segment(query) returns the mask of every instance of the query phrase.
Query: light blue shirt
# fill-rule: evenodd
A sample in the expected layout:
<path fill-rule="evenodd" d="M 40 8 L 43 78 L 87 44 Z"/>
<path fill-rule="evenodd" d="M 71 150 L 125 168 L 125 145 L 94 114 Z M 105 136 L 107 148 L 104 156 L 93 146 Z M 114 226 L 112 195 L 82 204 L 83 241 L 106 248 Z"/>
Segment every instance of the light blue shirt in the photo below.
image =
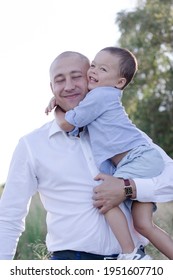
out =
<path fill-rule="evenodd" d="M 76 127 L 80 127 L 87 126 L 89 132 L 91 144 L 97 167 L 100 169 L 102 164 L 106 164 L 108 159 L 116 155 L 132 149 L 138 146 L 143 145 L 148 145 L 148 143 L 142 134 L 129 118 L 121 102 L 121 90 L 111 87 L 99 87 L 95 89 L 90 91 L 86 96 L 79 104 L 78 106 L 71 110 L 66 113 L 65 118 L 68 122 Z"/>

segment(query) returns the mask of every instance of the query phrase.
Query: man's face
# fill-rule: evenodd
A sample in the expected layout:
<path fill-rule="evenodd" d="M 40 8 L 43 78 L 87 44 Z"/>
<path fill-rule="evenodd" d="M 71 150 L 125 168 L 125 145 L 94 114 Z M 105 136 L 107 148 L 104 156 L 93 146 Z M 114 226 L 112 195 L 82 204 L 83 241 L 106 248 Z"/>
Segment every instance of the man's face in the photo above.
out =
<path fill-rule="evenodd" d="M 87 78 L 87 71 L 89 67 L 89 64 L 76 55 L 66 56 L 57 58 L 52 65 L 50 74 L 51 78 L 51 88 L 54 95 L 57 103 L 62 109 L 66 111 L 71 109 L 78 105 L 79 103 L 85 96 L 88 91 Z"/>

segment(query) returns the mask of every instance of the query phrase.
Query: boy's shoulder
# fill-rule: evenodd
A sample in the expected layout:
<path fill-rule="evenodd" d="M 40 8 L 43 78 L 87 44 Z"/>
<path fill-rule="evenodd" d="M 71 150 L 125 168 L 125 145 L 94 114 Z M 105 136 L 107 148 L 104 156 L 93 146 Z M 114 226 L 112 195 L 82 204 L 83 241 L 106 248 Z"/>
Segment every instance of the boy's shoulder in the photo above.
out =
<path fill-rule="evenodd" d="M 92 95 L 101 93 L 104 94 L 113 94 L 113 95 L 117 94 L 117 95 L 121 94 L 121 90 L 110 86 L 101 86 L 103 87 L 98 87 L 93 89 L 88 93 L 90 94 L 94 94 Z"/>
<path fill-rule="evenodd" d="M 94 89 L 93 89 L 85 96 L 91 99 L 104 100 L 105 102 L 105 100 L 109 101 L 107 100 L 112 100 L 114 101 L 118 99 L 118 101 L 121 97 L 122 91 L 116 88 L 108 86 L 106 88 L 106 86 L 104 87 L 98 87 Z"/>

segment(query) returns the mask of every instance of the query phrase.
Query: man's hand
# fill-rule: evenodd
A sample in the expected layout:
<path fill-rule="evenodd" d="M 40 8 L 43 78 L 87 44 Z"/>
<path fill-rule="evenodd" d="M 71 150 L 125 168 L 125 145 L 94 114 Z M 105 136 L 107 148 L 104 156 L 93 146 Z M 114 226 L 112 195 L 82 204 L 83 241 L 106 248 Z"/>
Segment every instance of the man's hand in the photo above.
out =
<path fill-rule="evenodd" d="M 95 187 L 94 189 L 93 200 L 93 204 L 95 207 L 100 209 L 100 213 L 104 214 L 109 210 L 118 205 L 125 200 L 124 188 L 124 184 L 123 180 L 112 176 L 100 173 L 94 179 L 97 181 L 101 180 L 101 181 L 100 185 Z"/>

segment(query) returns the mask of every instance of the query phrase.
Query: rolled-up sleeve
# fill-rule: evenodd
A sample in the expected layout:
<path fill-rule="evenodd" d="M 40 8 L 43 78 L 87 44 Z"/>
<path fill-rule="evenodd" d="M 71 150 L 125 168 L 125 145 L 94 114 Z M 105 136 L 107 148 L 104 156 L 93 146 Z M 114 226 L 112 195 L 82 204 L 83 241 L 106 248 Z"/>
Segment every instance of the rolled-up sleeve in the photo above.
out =
<path fill-rule="evenodd" d="M 173 199 L 173 161 L 171 162 L 172 161 L 165 163 L 165 167 L 163 171 L 159 176 L 149 179 L 134 178 L 133 180 L 135 181 L 137 191 L 137 195 L 136 199 L 142 202 L 165 202 L 172 201 Z"/>
<path fill-rule="evenodd" d="M 113 95 L 111 90 L 111 94 L 108 95 L 107 90 L 109 89 L 101 88 L 96 88 L 87 94 L 85 98 L 80 102 L 78 106 L 77 106 L 73 109 L 69 110 L 65 115 L 65 119 L 71 124 L 77 127 L 81 127 L 85 126 L 89 124 L 101 115 L 104 111 L 108 109 L 108 98 L 107 99 L 107 103 L 106 103 L 104 98 L 109 97 L 112 102 L 112 94 L 114 97 L 115 93 L 113 93 Z"/>

